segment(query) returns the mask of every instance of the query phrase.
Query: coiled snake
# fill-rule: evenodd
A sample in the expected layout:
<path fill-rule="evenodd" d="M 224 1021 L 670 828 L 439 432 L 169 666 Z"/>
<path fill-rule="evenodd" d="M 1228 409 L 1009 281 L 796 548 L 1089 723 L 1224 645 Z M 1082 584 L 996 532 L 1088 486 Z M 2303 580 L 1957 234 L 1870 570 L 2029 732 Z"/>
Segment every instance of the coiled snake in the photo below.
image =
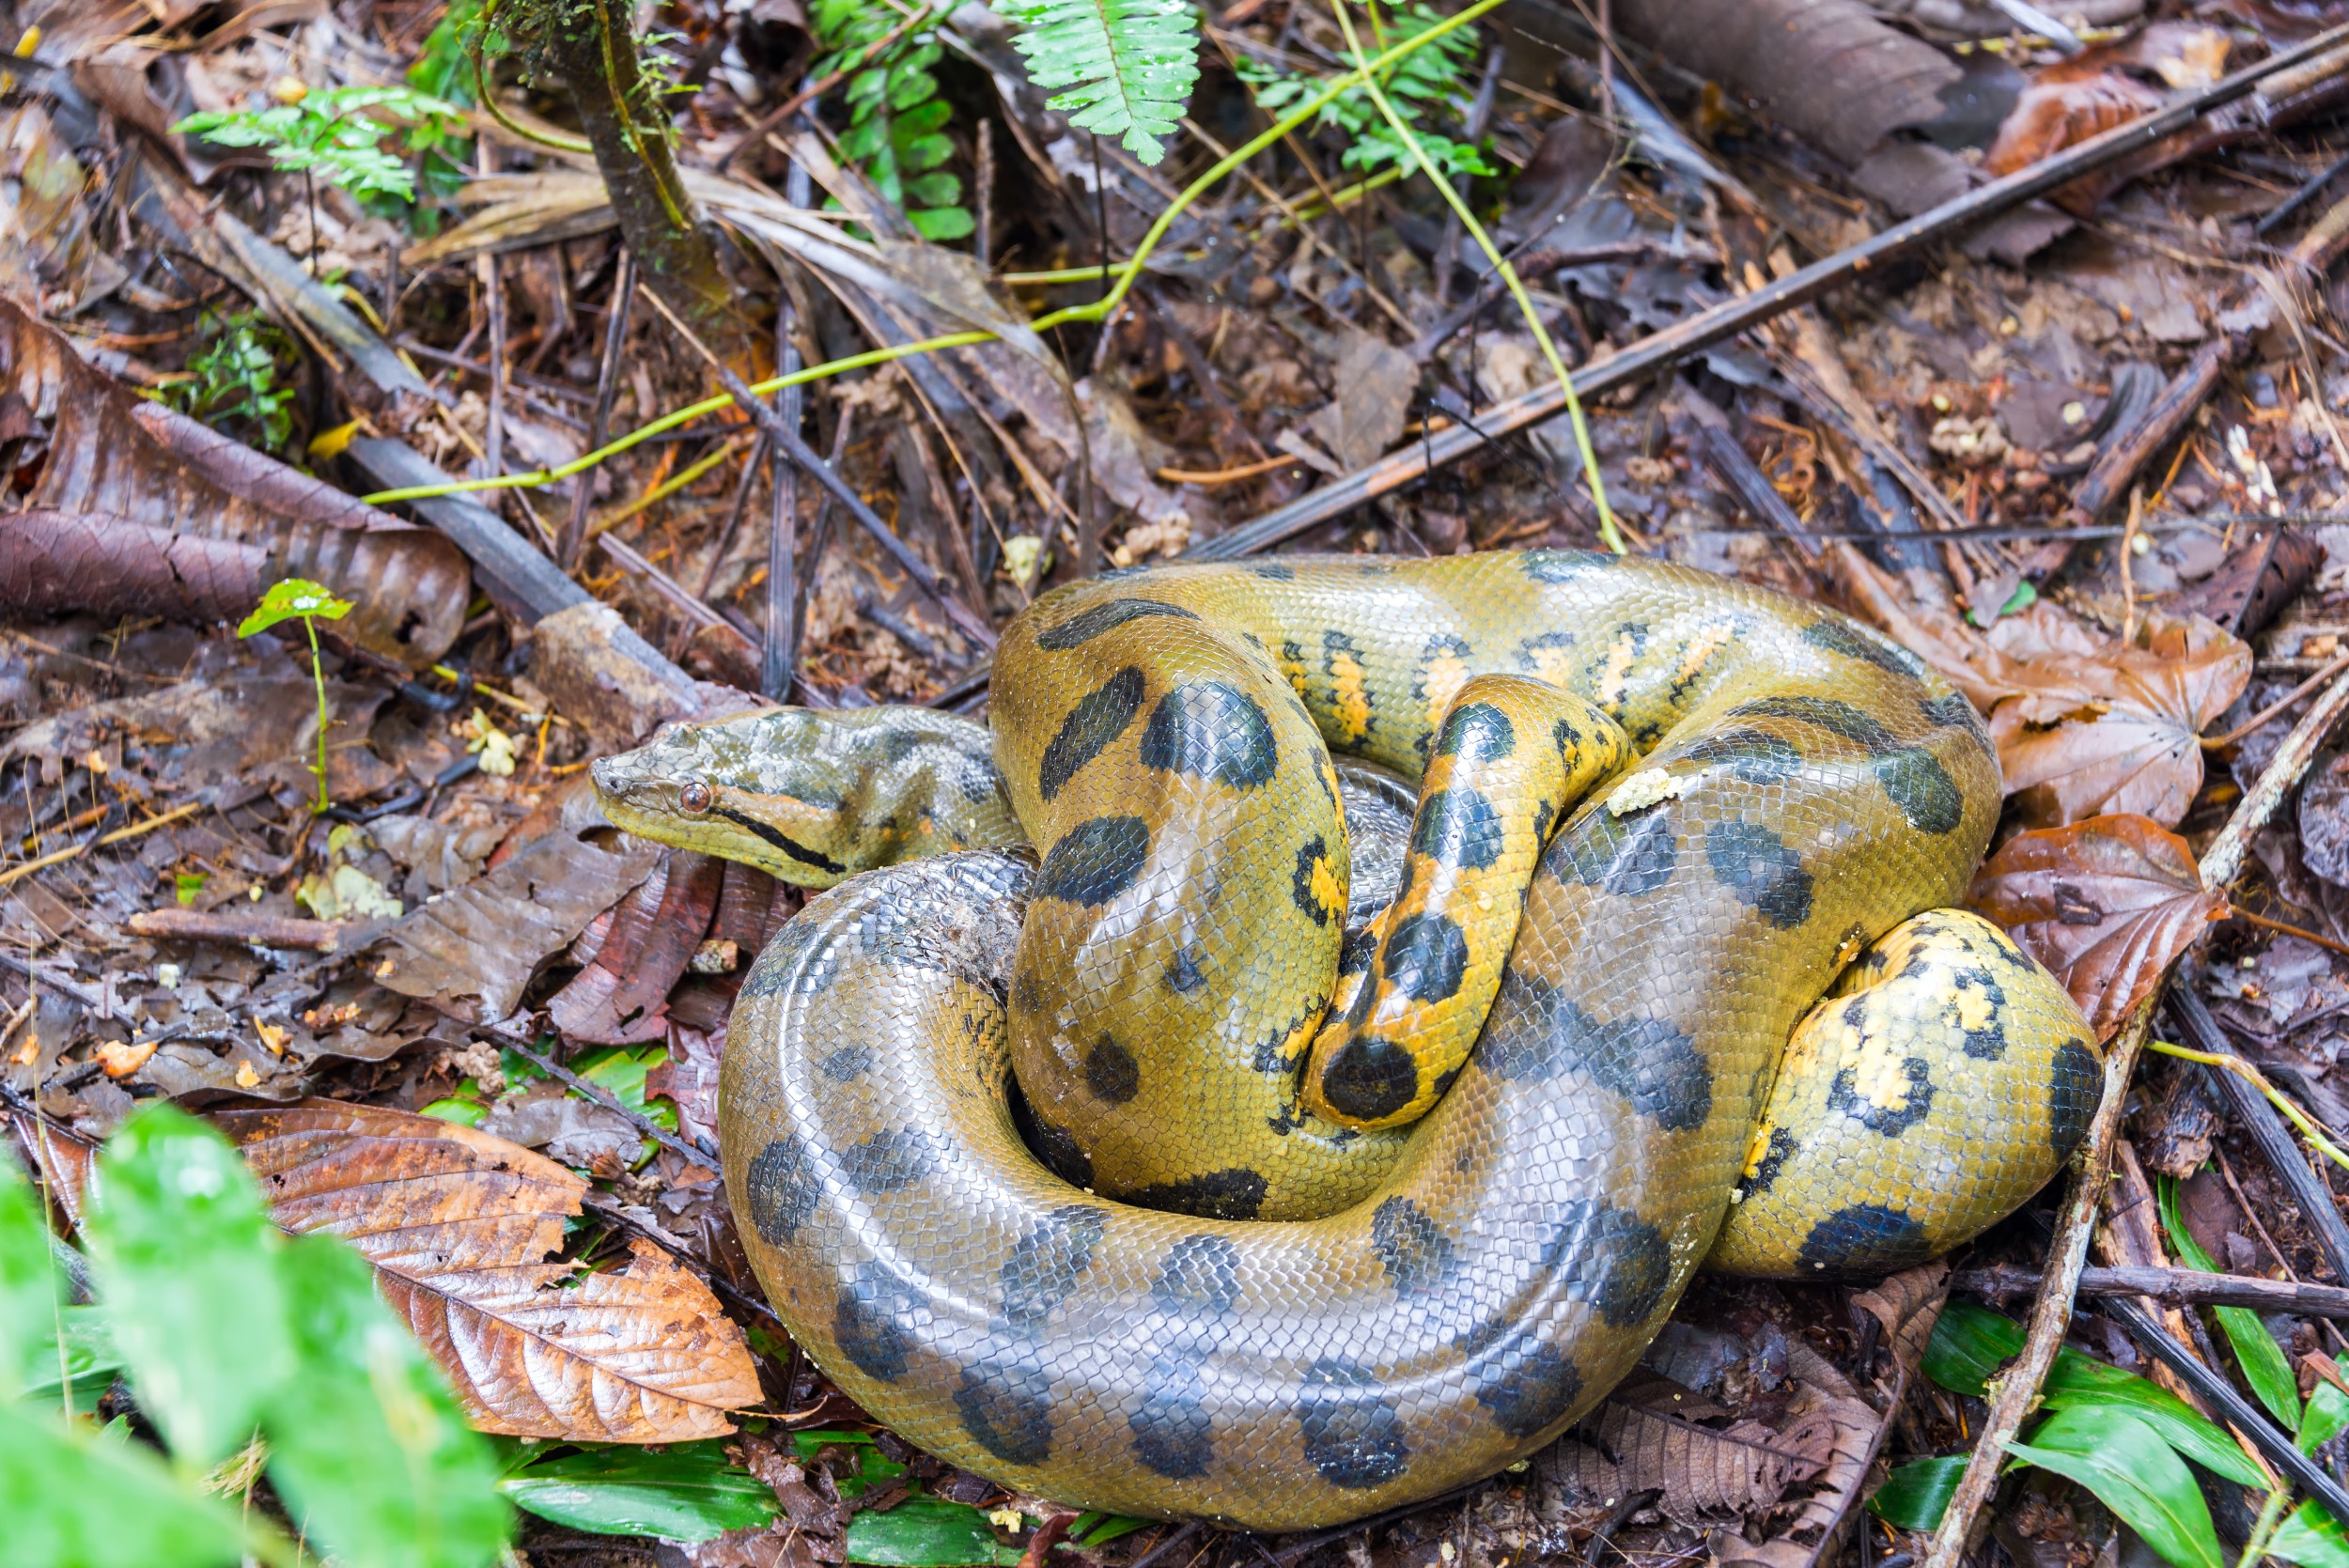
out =
<path fill-rule="evenodd" d="M 1487 1475 L 1544 1444 L 1604 1395 L 1643 1350 L 1696 1266 L 1780 1275 L 1885 1270 L 1923 1260 L 2002 1217 L 2050 1176 L 2083 1134 L 2102 1078 L 2092 1035 L 2057 985 L 1991 925 L 1951 909 L 1987 843 L 2001 800 L 1996 753 L 1966 700 L 1898 646 L 1832 613 L 1694 570 L 1575 551 L 1436 559 L 1308 558 L 1126 572 L 1048 594 L 1008 626 L 993 671 L 992 731 L 923 709 L 776 710 L 670 730 L 594 775 L 615 825 L 823 887 L 748 973 L 734 1011 L 721 1094 L 726 1181 L 761 1281 L 808 1354 L 856 1401 L 921 1447 L 1014 1487 L 1089 1507 L 1292 1530 L 1352 1519 Z M 1331 753 L 1425 782 L 1415 814 L 1389 778 Z"/>

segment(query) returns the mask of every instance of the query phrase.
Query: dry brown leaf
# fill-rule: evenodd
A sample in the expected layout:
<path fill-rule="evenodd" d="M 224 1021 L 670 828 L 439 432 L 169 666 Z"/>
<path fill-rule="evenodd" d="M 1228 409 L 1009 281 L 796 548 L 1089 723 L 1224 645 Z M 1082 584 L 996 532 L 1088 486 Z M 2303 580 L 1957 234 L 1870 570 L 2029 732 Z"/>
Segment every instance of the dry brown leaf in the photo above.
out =
<path fill-rule="evenodd" d="M 92 1144 L 67 1134 L 26 1113 L 12 1110 L 8 1113 L 8 1123 L 27 1172 L 33 1175 L 68 1222 L 77 1229 L 81 1222 L 85 1197 L 97 1149 Z"/>
<path fill-rule="evenodd" d="M 1698 1524 L 1758 1513 L 1776 1504 L 1788 1487 L 1817 1473 L 1827 1455 L 1815 1433 L 1778 1432 L 1761 1421 L 1744 1421 L 1719 1430 L 1617 1398 L 1604 1405 L 1596 1418 L 1544 1455 L 1545 1480 L 1565 1495 L 1604 1506 L 1635 1493 L 1658 1491 L 1655 1507 L 1677 1523 Z"/>
<path fill-rule="evenodd" d="M 293 575 L 320 581 L 355 604 L 340 629 L 363 645 L 420 668 L 440 657 L 456 639 L 470 595 L 470 569 L 457 546 L 434 530 L 405 525 L 178 414 L 145 404 L 80 359 L 64 338 L 0 296 L 0 401 L 16 400 L 32 423 L 13 459 L 20 466 L 39 463 L 39 475 L 21 512 L 0 533 L 0 602 L 36 610 L 72 609 L 115 615 L 166 613 L 204 619 L 242 616 L 270 582 Z"/>
<path fill-rule="evenodd" d="M 723 1315 L 707 1284 L 641 1240 L 625 1270 L 591 1273 L 568 1284 L 576 1265 L 556 1260 L 567 1219 L 581 1214 L 586 1183 L 553 1162 L 495 1137 L 417 1114 L 314 1099 L 288 1108 L 225 1112 L 217 1118 L 263 1182 L 278 1223 L 296 1233 L 324 1230 L 352 1243 L 374 1263 L 382 1291 L 450 1378 L 476 1427 L 499 1434 L 582 1441 L 662 1443 L 717 1436 L 734 1430 L 725 1413 L 757 1404 L 762 1395 L 742 1331 Z"/>
<path fill-rule="evenodd" d="M 2224 918 L 2230 905 L 2223 893 L 2204 889 L 2193 854 L 2184 840 L 2141 815 L 2110 815 L 2015 835 L 1980 868 L 1968 893 L 1968 905 L 2007 929 L 2022 947 L 2058 977 L 2098 1032 L 2107 1039 L 2208 923 Z"/>
<path fill-rule="evenodd" d="M 2103 814 L 2136 812 L 2170 827 L 2180 821 L 2203 780 L 2201 733 L 2240 696 L 2249 680 L 2253 658 L 2249 646 L 2203 617 L 2149 621 L 2126 645 L 2044 600 L 2020 615 L 2005 617 L 1985 636 L 1945 609 L 1915 604 L 1894 580 L 1852 551 L 1839 551 L 1837 571 L 1852 606 L 1953 681 L 1989 719 L 2010 794 L 2025 826 L 2046 827 Z"/>
<path fill-rule="evenodd" d="M 1718 1555 L 1723 1568 L 1750 1563 L 1760 1568 L 1807 1568 L 1830 1560 L 1857 1515 L 1858 1496 L 1872 1465 L 1887 1421 L 1864 1401 L 1812 1389 L 1793 1406 L 1794 1420 L 1778 1440 L 1779 1446 L 1816 1456 L 1815 1488 L 1793 1504 L 1790 1518 L 1758 1545 L 1733 1534 Z"/>
<path fill-rule="evenodd" d="M 567 1036 L 603 1045 L 661 1039 L 667 1032 L 666 1003 L 670 992 L 691 962 L 716 906 L 726 862 L 687 850 L 672 849 L 665 862 L 615 907 L 613 921 L 592 961 L 547 1002 L 551 1018 Z"/>
<path fill-rule="evenodd" d="M 2092 47 L 2038 70 L 2017 97 L 1984 158 L 1984 166 L 1994 177 L 2013 173 L 2099 133 L 2160 109 L 2169 91 L 2209 85 L 2222 74 L 2231 43 L 2225 31 L 2217 26 L 2159 22 L 2119 42 Z M 2119 180 L 2156 165 L 2190 143 L 2175 135 L 2124 170 L 2076 180 L 2054 194 L 2055 201 L 2083 217 Z"/>
<path fill-rule="evenodd" d="M 1896 1363 L 1905 1370 L 1914 1371 L 1947 1299 L 1950 1265 L 1946 1260 L 1937 1260 L 1888 1277 L 1872 1289 L 1856 1295 L 1853 1301 L 1879 1322 L 1883 1343 L 1891 1349 Z"/>

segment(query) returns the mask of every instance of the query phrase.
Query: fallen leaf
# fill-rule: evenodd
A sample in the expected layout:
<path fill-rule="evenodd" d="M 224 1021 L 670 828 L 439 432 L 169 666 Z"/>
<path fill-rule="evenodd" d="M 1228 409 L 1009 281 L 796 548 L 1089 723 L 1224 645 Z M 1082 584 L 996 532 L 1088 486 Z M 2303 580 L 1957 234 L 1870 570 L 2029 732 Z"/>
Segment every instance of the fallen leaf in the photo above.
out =
<path fill-rule="evenodd" d="M 1348 471 L 1369 466 L 1399 437 L 1419 382 L 1419 366 L 1408 352 L 1369 333 L 1348 332 L 1332 374 L 1337 397 L 1307 421 L 1308 427 Z"/>
<path fill-rule="evenodd" d="M 2008 930 L 2022 948 L 2055 974 L 2104 1039 L 2109 1036 L 2209 922 L 2224 919 L 2230 905 L 2223 893 L 2206 889 L 2186 842 L 2141 815 L 2107 815 L 2058 828 L 2018 833 L 1983 864 L 1968 891 L 1968 905 Z"/>
<path fill-rule="evenodd" d="M 1657 1508 L 1674 1522 L 1692 1525 L 1758 1513 L 1775 1505 L 1790 1485 L 1817 1474 L 1826 1456 L 1818 1433 L 1781 1432 L 1759 1421 L 1739 1421 L 1723 1429 L 1701 1425 L 1670 1405 L 1657 1406 L 1674 1387 L 1666 1379 L 1655 1378 L 1631 1386 L 1631 1399 L 1620 1389 L 1593 1419 L 1541 1457 L 1545 1482 L 1572 1496 L 1610 1502 L 1638 1492 L 1657 1491 Z"/>
<path fill-rule="evenodd" d="M 314 578 L 357 603 L 344 630 L 361 644 L 420 668 L 443 655 L 461 627 L 470 595 L 470 568 L 455 544 L 435 530 L 410 526 L 174 411 L 135 397 L 80 358 L 64 338 L 0 296 L 0 395 L 16 397 L 31 414 L 34 431 L 15 459 L 40 472 L 22 509 L 0 527 L 0 599 L 22 613 L 81 611 L 111 615 L 171 614 L 199 619 L 237 618 L 252 608 L 269 583 L 288 576 Z"/>
<path fill-rule="evenodd" d="M 1880 1324 L 1883 1343 L 1891 1350 L 1896 1363 L 1904 1369 L 1914 1370 L 1947 1299 L 1950 1265 L 1946 1260 L 1937 1260 L 1890 1276 L 1870 1290 L 1855 1295 L 1854 1303 Z"/>
<path fill-rule="evenodd" d="M 475 1426 L 497 1434 L 586 1442 L 668 1443 L 722 1436 L 734 1430 L 726 1415 L 763 1398 L 742 1331 L 723 1315 L 708 1286 L 650 1244 L 639 1241 L 626 1268 L 578 1277 L 576 1265 L 557 1260 L 567 1219 L 582 1213 L 586 1183 L 556 1164 L 504 1140 L 431 1118 L 377 1108 L 310 1099 L 284 1109 L 225 1111 L 217 1119 L 260 1177 L 278 1223 L 298 1234 L 324 1229 L 355 1246 L 375 1265 L 381 1288 L 450 1378 Z"/>
<path fill-rule="evenodd" d="M 1811 1476 L 1818 1484 L 1792 1505 L 1791 1516 L 1759 1544 L 1749 1544 L 1733 1530 L 1718 1558 L 1722 1566 L 1755 1564 L 1763 1568 L 1812 1568 L 1814 1563 L 1835 1560 L 1841 1537 L 1856 1525 L 1859 1512 L 1852 1506 L 1866 1481 L 1888 1421 L 1865 1402 L 1832 1365 L 1798 1339 L 1789 1343 L 1790 1372 L 1803 1389 L 1789 1411 L 1793 1418 L 1775 1446 L 1816 1457 L 1816 1467 Z"/>
<path fill-rule="evenodd" d="M 105 1041 L 97 1046 L 93 1055 L 108 1078 L 118 1079 L 127 1078 L 143 1066 L 158 1048 L 155 1041 L 125 1042 Z"/>
<path fill-rule="evenodd" d="M 2121 41 L 2094 46 L 2041 69 L 2021 90 L 1983 159 L 1984 167 L 1995 177 L 2015 172 L 2101 132 L 2160 109 L 2170 92 L 2209 85 L 2222 75 L 2231 40 L 2219 26 L 2162 21 Z M 2052 200 L 2081 217 L 2125 179 L 2157 167 L 2191 144 L 2189 135 L 2168 137 L 2119 167 L 2073 181 L 2054 194 Z"/>
<path fill-rule="evenodd" d="M 724 862 L 692 851 L 672 849 L 663 863 L 614 907 L 613 920 L 590 963 L 547 1002 L 551 1018 L 567 1036 L 600 1044 L 630 1043 L 662 1038 L 667 1027 L 665 1010 L 669 993 L 688 969 L 711 919 L 724 873 Z"/>

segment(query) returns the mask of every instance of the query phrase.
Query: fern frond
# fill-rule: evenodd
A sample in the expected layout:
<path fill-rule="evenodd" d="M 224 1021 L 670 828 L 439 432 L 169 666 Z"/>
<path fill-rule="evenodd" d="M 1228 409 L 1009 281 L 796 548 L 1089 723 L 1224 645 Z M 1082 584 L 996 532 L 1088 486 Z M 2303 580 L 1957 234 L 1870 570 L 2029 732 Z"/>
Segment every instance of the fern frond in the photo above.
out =
<path fill-rule="evenodd" d="M 1172 137 L 1197 76 L 1197 14 L 1190 0 L 995 0 L 995 9 L 1019 25 L 1014 44 L 1026 58 L 1032 78 L 1041 88 L 1069 88 L 1048 101 L 1050 108 L 1069 114 L 1071 125 L 1121 139 L 1125 147 L 1149 165 L 1164 157 L 1163 138 Z"/>

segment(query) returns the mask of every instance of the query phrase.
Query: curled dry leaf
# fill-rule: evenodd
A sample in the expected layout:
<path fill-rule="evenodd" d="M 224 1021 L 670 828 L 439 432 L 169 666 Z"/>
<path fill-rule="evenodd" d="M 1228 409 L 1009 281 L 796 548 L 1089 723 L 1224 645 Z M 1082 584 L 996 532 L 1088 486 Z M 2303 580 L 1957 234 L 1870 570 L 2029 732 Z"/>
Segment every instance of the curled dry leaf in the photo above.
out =
<path fill-rule="evenodd" d="M 1951 1268 L 1947 1260 L 1937 1260 L 1890 1276 L 1871 1289 L 1854 1296 L 1854 1303 L 1876 1320 L 1882 1331 L 1882 1343 L 1890 1349 L 1897 1365 L 1906 1371 L 1915 1370 L 1947 1299 Z"/>
<path fill-rule="evenodd" d="M 2170 91 L 2207 85 L 2223 72 L 2230 40 L 2222 28 L 2182 23 L 2158 23 L 2123 41 L 2093 47 L 2041 69 L 2022 89 L 1985 156 L 1984 166 L 1994 177 L 2010 174 L 2108 130 L 2160 109 Z M 2115 185 L 2115 175 L 2075 181 L 2055 196 L 2056 201 L 2082 216 Z M 2143 167 L 2168 161 L 2170 147 L 2153 148 Z M 2185 137 L 2172 137 L 2170 143 L 2185 146 Z"/>
<path fill-rule="evenodd" d="M 279 1224 L 296 1233 L 325 1230 L 354 1245 L 373 1262 L 383 1293 L 448 1375 L 475 1426 L 498 1434 L 583 1441 L 667 1444 L 730 1433 L 726 1412 L 756 1404 L 762 1396 L 742 1331 L 723 1315 L 707 1284 L 642 1241 L 627 1268 L 572 1279 L 577 1265 L 556 1260 L 567 1219 L 582 1213 L 585 1183 L 562 1167 L 506 1141 L 426 1116 L 312 1099 L 285 1109 L 226 1111 L 217 1119 L 261 1179 Z"/>
<path fill-rule="evenodd" d="M 40 465 L 25 507 L 0 527 L 0 602 L 37 612 L 68 609 L 113 615 L 163 613 L 204 619 L 241 616 L 276 580 L 300 576 L 323 582 L 357 606 L 342 629 L 365 646 L 420 667 L 439 658 L 456 639 L 470 595 L 470 570 L 456 545 L 433 530 L 408 526 L 182 416 L 136 399 L 76 355 L 64 338 L 0 297 L 0 404 L 22 411 L 0 437 L 15 466 Z"/>
<path fill-rule="evenodd" d="M 1808 1568 L 1835 1559 L 1843 1538 L 1857 1516 L 1856 1504 L 1889 1422 L 1859 1396 L 1831 1364 L 1798 1340 L 1789 1340 L 1790 1372 L 1802 1388 L 1789 1412 L 1792 1419 L 1776 1446 L 1817 1459 L 1810 1478 L 1817 1483 L 1791 1505 L 1788 1518 L 1758 1545 L 1733 1534 L 1719 1555 L 1724 1568 L 1749 1564 L 1761 1568 Z"/>
<path fill-rule="evenodd" d="M 593 959 L 547 1003 L 551 1018 L 568 1037 L 601 1044 L 632 1043 L 661 1038 L 667 1031 L 666 1005 L 670 991 L 687 970 L 717 904 L 726 862 L 687 850 L 672 849 L 660 866 L 618 904 Z"/>
<path fill-rule="evenodd" d="M 2204 778 L 2200 735 L 2244 691 L 2251 674 L 2250 647 L 2203 617 L 2149 621 L 2133 644 L 2122 644 L 2045 600 L 1983 634 L 1947 609 L 1915 604 L 1890 577 L 1849 551 L 1837 552 L 1838 574 L 1853 607 L 1953 681 L 1989 719 L 2010 795 L 2025 826 L 2045 827 L 2113 813 L 2140 814 L 2170 827 L 2181 820 Z"/>
<path fill-rule="evenodd" d="M 1545 1482 L 1563 1495 L 1604 1506 L 1639 1492 L 1657 1491 L 1657 1508 L 1677 1523 L 1693 1524 L 1756 1514 L 1776 1504 L 1790 1485 L 1817 1474 L 1828 1454 L 1820 1434 L 1799 1425 L 1783 1434 L 1758 1421 L 1740 1421 L 1723 1429 L 1702 1425 L 1671 1408 L 1654 1408 L 1618 1392 L 1591 1421 L 1541 1455 Z M 1630 1390 L 1643 1400 L 1672 1387 L 1659 1377 Z"/>
<path fill-rule="evenodd" d="M 1968 893 L 1968 905 L 2008 930 L 2019 944 L 2058 977 L 2101 1035 L 2107 1039 L 2208 923 L 2224 918 L 2230 905 L 2223 893 L 2206 889 L 2186 841 L 2141 815 L 2110 815 L 2015 835 L 1983 865 Z"/>

